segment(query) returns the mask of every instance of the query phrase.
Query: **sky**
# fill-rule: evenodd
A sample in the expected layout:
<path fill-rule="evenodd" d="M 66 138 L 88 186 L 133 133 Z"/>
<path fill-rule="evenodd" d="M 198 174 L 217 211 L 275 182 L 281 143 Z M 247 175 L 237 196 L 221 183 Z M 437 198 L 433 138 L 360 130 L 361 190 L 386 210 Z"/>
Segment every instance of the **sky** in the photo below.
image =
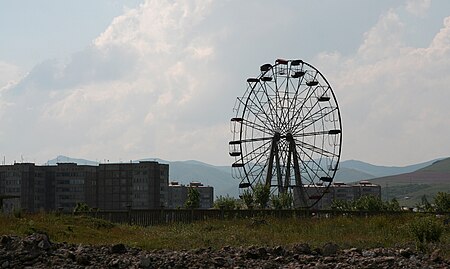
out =
<path fill-rule="evenodd" d="M 271 1 L 266 0 L 228 1 L 163 1 L 88 0 L 70 1 L 46 0 L 0 0 L 0 155 L 5 162 L 24 161 L 42 164 L 59 155 L 102 161 L 118 162 L 147 158 L 160 158 L 168 160 L 197 160 L 217 165 L 230 165 L 233 161 L 228 152 L 228 143 L 232 138 L 230 123 L 236 98 L 244 94 L 247 78 L 259 75 L 259 65 L 273 63 L 278 58 L 304 60 L 319 69 L 331 84 L 340 107 L 343 129 L 342 160 L 356 159 L 378 165 L 399 166 L 412 164 L 450 155 L 450 1 L 446 0 L 373 0 Z"/>

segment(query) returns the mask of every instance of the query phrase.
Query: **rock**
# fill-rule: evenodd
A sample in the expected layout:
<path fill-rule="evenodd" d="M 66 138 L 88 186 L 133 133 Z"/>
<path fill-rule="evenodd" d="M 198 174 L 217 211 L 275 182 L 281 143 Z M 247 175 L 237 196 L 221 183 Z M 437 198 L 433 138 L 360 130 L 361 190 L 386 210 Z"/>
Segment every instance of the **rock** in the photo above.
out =
<path fill-rule="evenodd" d="M 409 258 L 412 254 L 413 253 L 410 248 L 405 248 L 407 249 L 400 249 L 399 252 L 400 255 L 406 258 Z"/>
<path fill-rule="evenodd" d="M 258 253 L 261 258 L 265 258 L 267 255 L 267 251 L 265 247 L 261 247 L 257 249 Z"/>
<path fill-rule="evenodd" d="M 214 257 L 213 260 L 214 265 L 219 267 L 223 267 L 227 262 L 225 259 L 226 258 L 220 257 Z"/>
<path fill-rule="evenodd" d="M 140 259 L 139 263 L 139 267 L 142 268 L 150 268 L 152 264 L 152 262 L 151 257 L 147 256 L 142 256 Z"/>
<path fill-rule="evenodd" d="M 375 257 L 376 255 L 376 253 L 374 251 L 370 250 L 364 250 L 366 251 L 362 251 L 362 256 L 365 257 Z"/>
<path fill-rule="evenodd" d="M 3 246 L 7 246 L 6 245 L 13 240 L 12 239 L 11 237 L 7 235 L 3 235 L 0 240 L 0 244 Z"/>
<path fill-rule="evenodd" d="M 273 253 L 278 256 L 279 256 L 283 255 L 285 251 L 283 247 L 282 246 L 278 246 L 274 248 L 272 252 Z"/>
<path fill-rule="evenodd" d="M 258 253 L 253 250 L 250 250 L 245 253 L 245 257 L 248 259 L 258 259 L 260 258 L 259 253 Z"/>
<path fill-rule="evenodd" d="M 440 252 L 442 251 L 439 249 L 437 249 L 433 251 L 430 256 L 430 259 L 435 262 L 439 262 L 441 259 Z"/>
<path fill-rule="evenodd" d="M 51 243 L 47 240 L 41 240 L 38 244 L 37 246 L 41 249 L 46 250 L 50 249 L 51 247 Z"/>
<path fill-rule="evenodd" d="M 107 246 L 95 246 L 50 242 L 46 236 L 35 234 L 24 238 L 3 236 L 0 239 L 0 269 L 19 268 L 35 268 L 39 269 L 50 268 L 140 268 L 144 269 L 163 268 L 316 268 L 338 269 L 351 268 L 382 268 L 386 269 L 415 268 L 450 268 L 450 261 L 441 255 L 440 250 L 436 250 L 430 255 L 421 254 L 410 249 L 388 248 L 375 248 L 362 251 L 358 249 L 346 249 L 339 251 L 337 245 L 329 242 L 316 252 L 321 252 L 325 256 L 311 255 L 315 253 L 307 244 L 300 244 L 287 248 L 280 246 L 271 248 L 259 246 L 245 247 L 225 247 L 219 250 L 204 247 L 201 252 L 197 250 L 179 251 L 161 250 L 145 251 L 140 249 L 128 247 L 122 244 Z"/>
<path fill-rule="evenodd" d="M 325 256 L 329 256 L 334 255 L 337 253 L 338 249 L 338 245 L 333 243 L 327 243 L 323 246 L 323 250 L 322 254 Z"/>
<path fill-rule="evenodd" d="M 4 261 L 1 266 L 1 268 L 9 268 L 10 264 L 10 262 L 8 261 Z"/>
<path fill-rule="evenodd" d="M 90 265 L 90 260 L 88 256 L 83 254 L 78 254 L 77 256 L 76 254 L 75 261 L 80 265 L 81 265 L 85 266 Z"/>
<path fill-rule="evenodd" d="M 311 254 L 311 249 L 309 245 L 310 244 L 303 243 L 299 243 L 301 244 L 296 244 L 293 246 L 293 250 L 295 253 L 302 254 Z"/>
<path fill-rule="evenodd" d="M 114 245 L 111 247 L 111 253 L 116 254 L 122 254 L 127 252 L 125 245 L 121 243 Z"/>

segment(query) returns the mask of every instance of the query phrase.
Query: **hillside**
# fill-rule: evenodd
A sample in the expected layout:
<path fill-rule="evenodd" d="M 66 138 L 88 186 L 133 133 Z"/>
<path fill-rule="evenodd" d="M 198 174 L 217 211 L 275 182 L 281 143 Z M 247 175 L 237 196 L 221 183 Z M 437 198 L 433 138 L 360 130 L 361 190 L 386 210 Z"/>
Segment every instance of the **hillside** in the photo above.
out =
<path fill-rule="evenodd" d="M 395 175 L 413 172 L 420 169 L 428 166 L 432 164 L 438 160 L 433 160 L 417 164 L 410 165 L 401 167 L 395 166 L 384 166 L 374 165 L 360 161 L 354 160 L 348 160 L 340 163 L 340 169 L 347 168 L 367 174 L 372 176 L 370 178 L 375 178 Z M 369 179 L 368 177 L 364 179 Z"/>
<path fill-rule="evenodd" d="M 390 199 L 395 198 L 399 200 L 400 204 L 408 206 L 413 206 L 421 202 L 422 195 L 426 195 L 427 199 L 431 201 L 437 192 L 450 192 L 450 158 L 436 161 L 429 165 L 414 172 L 397 175 L 382 177 L 369 180 L 374 183 L 382 186 L 382 197 L 385 199 Z"/>

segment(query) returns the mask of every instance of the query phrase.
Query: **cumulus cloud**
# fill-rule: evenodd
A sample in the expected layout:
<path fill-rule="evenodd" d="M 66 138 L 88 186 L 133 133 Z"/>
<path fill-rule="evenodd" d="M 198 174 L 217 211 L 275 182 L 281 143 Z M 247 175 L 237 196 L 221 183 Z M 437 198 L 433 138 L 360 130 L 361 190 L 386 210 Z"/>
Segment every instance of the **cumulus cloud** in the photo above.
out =
<path fill-rule="evenodd" d="M 5 89 L 12 86 L 13 85 L 18 82 L 19 78 L 22 76 L 22 72 L 19 67 L 9 63 L 0 61 L 0 92 Z"/>
<path fill-rule="evenodd" d="M 410 13 L 414 15 L 422 17 L 423 15 L 424 17 L 426 13 L 431 5 L 431 0 L 409 0 L 406 2 L 406 6 L 405 9 Z"/>
<path fill-rule="evenodd" d="M 16 133 L 23 142 L 13 147 L 50 157 L 60 151 L 78 156 L 99 156 L 99 152 L 108 159 L 132 159 L 152 156 L 171 159 L 201 158 L 220 144 L 217 140 L 211 145 L 205 145 L 206 136 L 216 137 L 214 128 L 223 129 L 225 122 L 212 127 L 202 118 L 211 106 L 211 98 L 215 98 L 214 85 L 221 78 L 208 65 L 215 56 L 214 41 L 207 33 L 195 32 L 195 28 L 207 14 L 211 5 L 209 1 L 148 1 L 135 9 L 127 10 L 124 14 L 114 19 L 110 26 L 89 47 L 65 60 L 49 60 L 38 65 L 22 80 L 6 92 L 6 100 L 12 104 L 3 119 L 12 125 L 7 129 L 10 134 Z M 23 124 L 12 124 L 16 121 L 23 121 Z M 195 127 L 195 136 L 191 133 Z"/>
<path fill-rule="evenodd" d="M 0 100 L 0 147 L 6 155 L 24 156 L 31 161 L 36 159 L 41 162 L 60 154 L 99 160 L 108 159 L 114 161 L 153 157 L 173 160 L 194 159 L 219 164 L 230 162 L 227 145 L 231 137 L 228 127 L 235 98 L 243 94 L 246 78 L 257 75 L 259 64 L 285 56 L 304 58 L 305 44 L 313 43 L 315 31 L 301 35 L 299 25 L 305 25 L 304 16 L 299 16 L 300 8 L 274 4 L 264 7 L 257 2 L 185 1 L 147 1 L 136 8 L 124 10 L 88 47 L 63 59 L 49 60 L 38 64 L 21 80 L 18 71 L 0 73 L 0 85 L 10 85 L 2 88 Z M 440 30 L 427 47 L 419 48 L 406 44 L 404 37 L 406 24 L 397 9 L 390 9 L 379 17 L 378 22 L 365 32 L 356 52 L 344 54 L 334 50 L 321 53 L 309 61 L 323 72 L 334 88 L 342 111 L 344 127 L 343 159 L 354 158 L 381 164 L 405 164 L 447 155 L 450 150 L 449 145 L 443 145 L 450 133 L 447 121 L 450 82 L 447 74 L 449 70 L 450 18 L 445 19 Z M 427 1 L 408 1 L 404 8 L 415 14 L 423 14 L 429 5 Z M 15 69 L 0 62 L 0 71 Z M 276 13 L 279 19 L 266 20 Z"/>
<path fill-rule="evenodd" d="M 445 142 L 450 132 L 448 121 L 449 111 L 448 107 L 450 78 L 448 74 L 450 65 L 450 17 L 445 18 L 441 29 L 428 46 L 424 48 L 409 47 L 402 42 L 402 22 L 395 10 L 391 10 L 380 18 L 376 25 L 365 34 L 363 42 L 355 55 L 344 56 L 337 53 L 323 53 L 317 57 L 317 61 L 326 68 L 326 73 L 330 75 L 339 94 L 343 112 L 344 126 L 344 150 L 348 156 L 378 163 L 390 163 L 407 164 L 448 155 L 450 148 Z"/>

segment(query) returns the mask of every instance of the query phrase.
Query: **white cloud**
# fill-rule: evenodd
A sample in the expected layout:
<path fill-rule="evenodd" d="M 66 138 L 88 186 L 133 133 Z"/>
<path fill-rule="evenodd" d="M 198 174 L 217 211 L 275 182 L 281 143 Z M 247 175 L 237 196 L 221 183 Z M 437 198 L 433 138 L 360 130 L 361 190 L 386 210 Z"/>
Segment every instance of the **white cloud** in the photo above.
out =
<path fill-rule="evenodd" d="M 42 162 L 59 154 L 102 160 L 107 159 L 114 161 L 153 157 L 173 160 L 194 159 L 220 164 L 231 162 L 227 152 L 227 142 L 231 139 L 229 123 L 235 98 L 245 92 L 245 78 L 257 75 L 260 64 L 285 56 L 303 58 L 321 70 L 335 89 L 343 115 L 344 158 L 355 158 L 382 164 L 405 164 L 447 155 L 450 147 L 444 143 L 450 134 L 450 128 L 447 123 L 449 92 L 450 17 L 446 19 L 441 29 L 428 46 L 421 48 L 410 46 L 405 42 L 404 33 L 407 26 L 398 9 L 392 8 L 380 16 L 378 22 L 366 31 L 356 52 L 343 55 L 338 51 L 322 53 L 318 55 L 304 55 L 305 45 L 310 43 L 325 44 L 315 40 L 316 31 L 300 32 L 309 27 L 306 13 L 299 17 L 300 9 L 273 3 L 263 6 L 258 2 L 187 1 L 147 1 L 137 8 L 125 10 L 123 15 L 118 17 L 85 49 L 63 60 L 50 60 L 35 66 L 25 78 L 3 90 L 0 101 L 0 149 L 7 155 L 30 155 Z M 427 4 L 410 1 L 404 6 L 416 14 L 424 14 Z M 0 82 L 17 80 L 16 72 L 10 76 L 0 72 Z"/>
<path fill-rule="evenodd" d="M 211 151 L 219 143 L 215 135 L 215 145 L 206 145 L 201 141 L 221 125 L 227 126 L 227 122 L 220 122 L 217 127 L 211 127 L 201 118 L 209 115 L 203 111 L 211 106 L 211 91 L 218 76 L 208 65 L 214 56 L 214 39 L 207 33 L 201 33 L 194 30 L 208 12 L 210 1 L 179 1 L 175 2 L 149 1 L 135 9 L 131 9 L 115 19 L 109 27 L 85 50 L 73 55 L 66 61 L 47 61 L 37 66 L 15 87 L 8 90 L 6 98 L 13 103 L 13 108 L 9 109 L 5 118 L 10 117 L 17 121 L 23 121 L 25 125 L 15 124 L 8 129 L 9 134 L 18 133 L 17 138 L 24 142 L 14 146 L 16 151 L 34 151 L 38 154 L 51 157 L 58 153 L 99 157 L 131 159 L 155 156 L 170 159 L 206 159 L 206 152 L 201 150 L 192 153 L 193 148 L 203 146 Z M 197 140 L 180 141 L 185 138 Z M 33 136 L 28 135 L 33 130 Z"/>
<path fill-rule="evenodd" d="M 22 74 L 22 72 L 19 67 L 9 63 L 0 61 L 0 92 L 5 89 L 12 86 L 13 85 L 21 78 Z"/>
<path fill-rule="evenodd" d="M 402 42 L 402 23 L 395 11 L 391 10 L 385 15 L 381 16 L 377 24 L 365 34 L 365 38 L 357 53 L 349 56 L 343 56 L 338 53 L 325 53 L 318 56 L 318 65 L 325 66 L 325 73 L 329 75 L 337 92 L 343 112 L 344 130 L 344 152 L 346 156 L 382 164 L 389 163 L 408 164 L 448 155 L 450 147 L 446 141 L 450 132 L 450 127 L 447 123 L 450 113 L 448 105 L 450 98 L 450 78 L 448 74 L 450 67 L 450 17 L 446 18 L 441 29 L 427 48 L 409 47 Z"/>
<path fill-rule="evenodd" d="M 405 8 L 408 12 L 414 15 L 421 17 L 425 16 L 426 13 L 431 5 L 432 0 L 407 0 Z"/>

